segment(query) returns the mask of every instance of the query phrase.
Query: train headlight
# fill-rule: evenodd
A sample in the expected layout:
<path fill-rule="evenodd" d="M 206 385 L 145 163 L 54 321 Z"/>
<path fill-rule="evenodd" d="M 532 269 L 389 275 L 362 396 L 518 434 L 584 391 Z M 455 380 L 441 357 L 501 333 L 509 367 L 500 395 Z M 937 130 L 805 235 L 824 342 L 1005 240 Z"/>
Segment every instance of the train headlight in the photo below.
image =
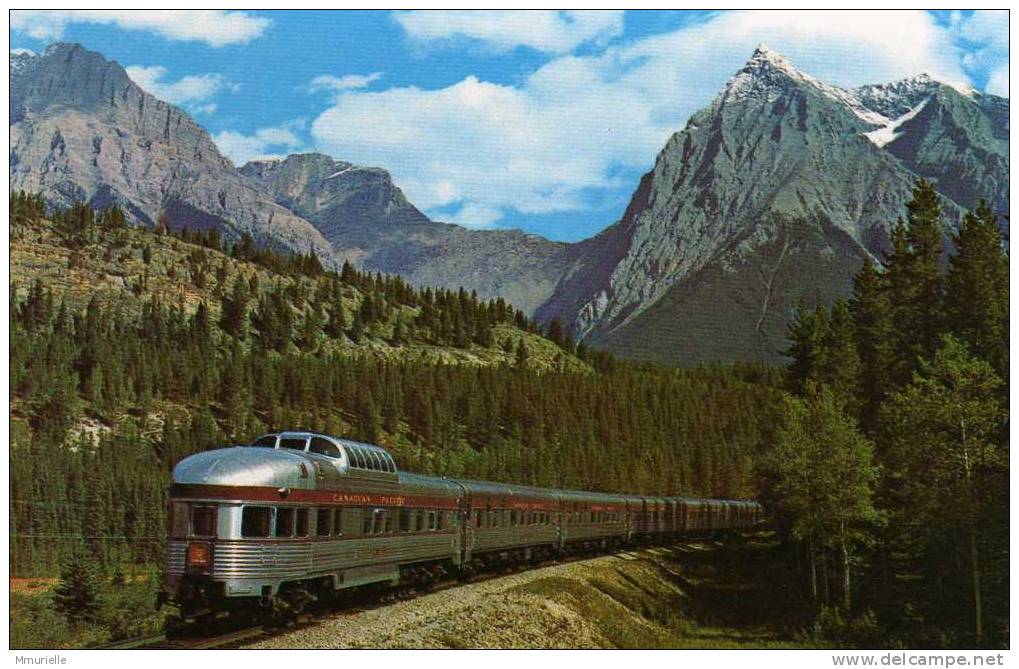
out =
<path fill-rule="evenodd" d="M 209 542 L 201 541 L 195 541 L 188 544 L 187 557 L 187 566 L 188 570 L 193 572 L 197 571 L 202 572 L 207 571 L 211 565 L 211 548 Z"/>

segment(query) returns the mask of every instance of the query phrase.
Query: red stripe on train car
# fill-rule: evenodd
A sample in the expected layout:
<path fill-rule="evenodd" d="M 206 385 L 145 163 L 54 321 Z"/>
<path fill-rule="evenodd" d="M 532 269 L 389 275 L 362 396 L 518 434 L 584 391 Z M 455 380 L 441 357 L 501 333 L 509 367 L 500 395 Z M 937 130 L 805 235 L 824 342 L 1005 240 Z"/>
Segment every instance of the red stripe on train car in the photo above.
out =
<path fill-rule="evenodd" d="M 458 500 L 454 498 L 401 494 L 377 493 L 368 493 L 359 491 L 291 489 L 283 495 L 278 488 L 254 486 L 232 486 L 189 484 L 172 484 L 170 492 L 171 498 L 183 498 L 216 499 L 260 502 L 328 505 L 408 507 L 457 510 L 459 506 Z"/>

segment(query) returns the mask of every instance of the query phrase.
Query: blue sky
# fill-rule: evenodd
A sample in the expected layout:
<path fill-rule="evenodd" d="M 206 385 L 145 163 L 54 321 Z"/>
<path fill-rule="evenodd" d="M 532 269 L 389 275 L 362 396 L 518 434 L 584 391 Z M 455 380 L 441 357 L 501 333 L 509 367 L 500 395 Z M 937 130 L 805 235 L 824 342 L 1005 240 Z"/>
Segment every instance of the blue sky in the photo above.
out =
<path fill-rule="evenodd" d="M 620 217 L 637 183 L 671 133 L 682 128 L 690 114 L 707 104 L 761 41 L 787 56 L 799 68 L 825 81 L 845 86 L 888 81 L 925 72 L 943 80 L 1008 96 L 1008 12 L 710 12 L 676 11 L 601 12 L 317 11 L 270 12 L 212 11 L 147 12 L 79 10 L 12 13 L 11 48 L 38 51 L 57 40 L 78 42 L 120 62 L 143 88 L 188 110 L 211 133 L 223 152 L 235 162 L 317 149 L 343 160 L 387 168 L 412 201 L 434 218 L 478 228 L 515 227 L 556 239 L 574 240 L 592 235 Z"/>

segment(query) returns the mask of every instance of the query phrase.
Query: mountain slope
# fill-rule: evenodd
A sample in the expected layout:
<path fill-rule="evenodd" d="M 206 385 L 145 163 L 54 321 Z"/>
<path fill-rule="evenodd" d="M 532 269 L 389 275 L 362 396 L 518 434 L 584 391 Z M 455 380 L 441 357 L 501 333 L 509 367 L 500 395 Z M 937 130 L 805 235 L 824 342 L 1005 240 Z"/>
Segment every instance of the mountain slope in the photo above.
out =
<path fill-rule="evenodd" d="M 627 356 L 680 364 L 731 359 L 779 360 L 789 313 L 801 298 L 826 301 L 847 293 L 851 275 L 866 256 L 879 258 L 887 247 L 888 227 L 903 213 L 918 175 L 936 180 L 949 221 L 954 221 L 984 193 L 996 207 L 1007 207 L 1007 127 L 986 110 L 991 96 L 969 97 L 926 77 L 850 91 L 829 86 L 795 69 L 781 56 L 761 46 L 706 109 L 698 113 L 663 148 L 652 171 L 643 178 L 622 220 L 580 247 L 579 256 L 551 299 L 535 314 L 540 320 L 563 319 L 587 342 Z"/>
<path fill-rule="evenodd" d="M 471 287 L 483 298 L 502 296 L 529 314 L 549 297 L 572 252 L 571 246 L 514 230 L 473 230 L 432 221 L 409 203 L 386 170 L 356 166 L 319 153 L 289 155 L 285 160 L 252 162 L 239 170 L 257 187 L 283 206 L 311 222 L 334 247 L 338 254 L 365 269 L 398 274 L 420 286 Z"/>
<path fill-rule="evenodd" d="M 329 244 L 313 226 L 256 191 L 219 152 L 208 133 L 183 111 L 152 96 L 133 83 L 120 65 L 75 44 L 54 44 L 41 55 L 12 55 L 10 63 L 11 109 L 10 189 L 42 193 L 50 203 L 64 207 L 82 199 L 99 208 L 119 204 L 133 222 L 151 226 L 164 215 L 174 227 L 221 228 L 228 240 L 247 232 L 258 242 L 297 252 L 314 251 L 328 263 L 333 253 Z"/>

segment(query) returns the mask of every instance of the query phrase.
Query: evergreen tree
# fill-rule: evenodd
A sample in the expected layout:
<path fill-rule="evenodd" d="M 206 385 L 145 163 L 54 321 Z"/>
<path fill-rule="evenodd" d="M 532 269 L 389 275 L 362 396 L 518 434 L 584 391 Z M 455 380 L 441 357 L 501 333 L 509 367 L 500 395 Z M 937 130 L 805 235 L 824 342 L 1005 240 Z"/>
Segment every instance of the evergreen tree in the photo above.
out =
<path fill-rule="evenodd" d="M 228 334 L 242 341 L 246 336 L 247 326 L 247 309 L 249 300 L 248 283 L 239 275 L 234 284 L 232 295 L 228 298 L 223 298 L 220 327 Z"/>
<path fill-rule="evenodd" d="M 981 202 L 975 213 L 967 213 L 958 232 L 953 238 L 958 252 L 951 258 L 947 281 L 946 308 L 948 329 L 968 345 L 972 354 L 989 362 L 1002 379 L 1008 380 L 1009 340 L 1009 258 L 1005 251 L 997 218 L 985 202 Z"/>
<path fill-rule="evenodd" d="M 819 383 L 829 388 L 842 400 L 850 414 L 856 416 L 858 412 L 858 401 L 861 370 L 861 363 L 856 344 L 855 327 L 848 304 L 841 300 L 832 305 L 831 312 L 822 340 L 822 347 L 817 362 L 816 378 Z"/>
<path fill-rule="evenodd" d="M 929 181 L 920 178 L 913 190 L 913 196 L 908 205 L 908 224 L 898 223 L 892 231 L 893 252 L 888 261 L 889 298 L 892 306 L 895 341 L 894 365 L 892 383 L 899 389 L 907 383 L 920 358 L 930 356 L 936 350 L 944 322 L 944 280 L 942 272 L 943 234 L 939 197 Z"/>
<path fill-rule="evenodd" d="M 328 320 L 325 325 L 325 334 L 331 338 L 336 339 L 343 337 L 347 327 L 346 317 L 346 313 L 342 303 L 339 299 L 337 299 L 329 305 L 327 314 Z"/>
<path fill-rule="evenodd" d="M 824 337 L 827 330 L 827 313 L 821 305 L 811 309 L 801 302 L 798 308 L 793 323 L 789 325 L 787 337 L 790 341 L 790 347 L 784 353 L 793 359 L 787 369 L 788 386 L 793 393 L 800 395 L 804 394 L 809 381 L 816 381 L 823 354 Z"/>
<path fill-rule="evenodd" d="M 849 303 L 860 366 L 860 423 L 865 432 L 871 434 L 875 426 L 876 412 L 890 390 L 894 353 L 893 348 L 893 333 L 892 310 L 883 278 L 869 258 L 853 280 L 853 294 Z"/>
<path fill-rule="evenodd" d="M 72 623 L 92 622 L 95 618 L 98 610 L 98 587 L 94 569 L 85 559 L 79 556 L 68 560 L 61 567 L 60 581 L 54 590 L 53 597 L 53 605 L 56 610 L 61 613 Z"/>
<path fill-rule="evenodd" d="M 518 340 L 515 356 L 515 363 L 518 368 L 523 368 L 526 366 L 529 356 L 527 348 L 523 338 Z"/>
<path fill-rule="evenodd" d="M 916 330 L 910 334 L 917 338 L 921 354 L 925 356 L 932 354 L 938 347 L 943 320 L 944 281 L 942 269 L 943 241 L 944 232 L 941 217 L 941 207 L 939 197 L 932 182 L 920 178 L 914 188 L 912 200 L 907 204 L 909 241 L 911 253 L 909 267 L 917 298 L 914 314 Z"/>

